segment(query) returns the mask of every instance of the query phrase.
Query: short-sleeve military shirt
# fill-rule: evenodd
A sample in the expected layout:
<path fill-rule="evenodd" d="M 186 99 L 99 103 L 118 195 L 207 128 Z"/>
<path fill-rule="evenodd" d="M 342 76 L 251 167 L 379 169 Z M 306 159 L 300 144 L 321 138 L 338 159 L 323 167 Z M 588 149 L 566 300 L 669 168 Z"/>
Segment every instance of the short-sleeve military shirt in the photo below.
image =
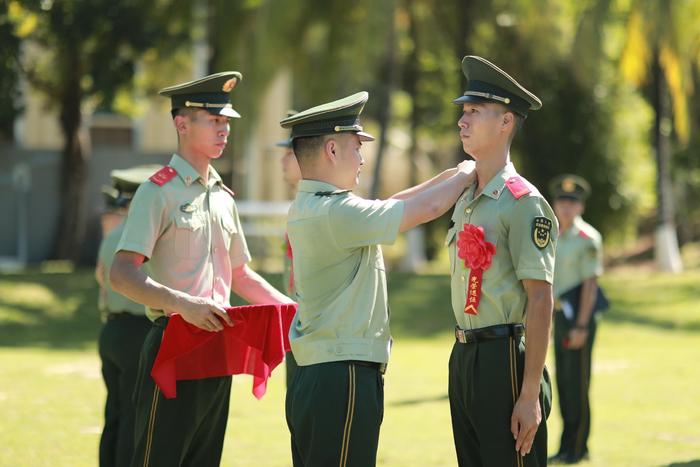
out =
<path fill-rule="evenodd" d="M 518 175 L 512 163 L 508 163 L 484 188 L 475 198 L 476 183 L 466 190 L 456 203 L 452 217 L 452 225 L 447 234 L 446 242 L 448 246 L 451 266 L 451 297 L 453 310 L 459 327 L 463 329 L 476 329 L 494 325 L 523 322 L 527 299 L 522 280 L 529 279 L 553 282 L 558 224 L 551 207 L 534 186 Z M 495 253 L 489 268 L 483 271 L 480 301 L 476 315 L 464 313 L 470 271 L 458 255 L 457 246 L 458 233 L 466 223 L 484 228 L 485 240 L 495 245 Z M 516 197 L 506 184 L 516 176 L 517 184 L 524 193 Z"/>
<path fill-rule="evenodd" d="M 603 273 L 602 248 L 602 238 L 599 232 L 580 217 L 577 217 L 570 228 L 560 234 L 557 244 L 556 255 L 556 262 L 554 278 L 554 296 L 559 297 L 564 293 L 580 284 L 585 280 L 594 277 L 599 277 Z"/>
<path fill-rule="evenodd" d="M 156 281 L 171 288 L 185 292 L 193 296 L 210 298 L 224 306 L 229 306 L 232 274 L 232 269 L 245 264 L 251 260 L 232 193 L 223 184 L 220 176 L 213 168 L 209 167 L 208 184 L 204 182 L 197 172 L 186 160 L 175 154 L 169 164 L 178 174 L 161 186 L 149 181 L 139 187 L 131 203 L 123 234 L 117 249 L 139 253 L 149 259 L 150 275 Z M 151 320 L 163 315 L 163 310 L 148 309 L 147 314 Z"/>
<path fill-rule="evenodd" d="M 296 197 L 290 208 L 287 227 L 293 255 L 294 284 L 298 308 L 290 330 L 290 341 L 295 358 L 300 365 L 346 360 L 359 360 L 384 363 L 388 362 L 391 338 L 389 324 L 386 277 L 380 244 L 391 244 L 397 239 L 404 209 L 404 202 L 399 200 L 366 200 L 326 183 L 310 180 L 302 180 Z"/>
<path fill-rule="evenodd" d="M 135 302 L 116 292 L 112 288 L 109 279 L 109 274 L 118 243 L 123 232 L 125 222 L 121 222 L 104 237 L 100 245 L 98 256 L 98 260 L 102 267 L 102 291 L 101 291 L 99 307 L 103 314 L 126 312 L 136 315 L 144 316 L 145 312 L 145 306 Z M 144 272 L 148 273 L 148 263 L 143 265 Z"/>

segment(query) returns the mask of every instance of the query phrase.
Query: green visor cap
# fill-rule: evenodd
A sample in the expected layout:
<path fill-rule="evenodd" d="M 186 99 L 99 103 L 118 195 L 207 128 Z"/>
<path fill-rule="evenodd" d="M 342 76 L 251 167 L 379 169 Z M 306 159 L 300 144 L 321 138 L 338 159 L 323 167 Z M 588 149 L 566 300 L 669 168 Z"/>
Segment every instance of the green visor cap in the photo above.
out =
<path fill-rule="evenodd" d="M 207 76 L 200 79 L 164 88 L 159 91 L 160 95 L 171 98 L 171 110 L 174 111 L 183 108 L 198 108 L 215 115 L 221 115 L 234 118 L 240 118 L 240 114 L 232 108 L 230 101 L 230 92 L 242 78 L 241 73 L 234 71 L 227 71 Z"/>
<path fill-rule="evenodd" d="M 555 199 L 569 199 L 582 202 L 586 200 L 590 194 L 591 191 L 590 186 L 586 180 L 579 176 L 571 174 L 563 174 L 554 178 L 550 183 L 550 192 Z"/>
<path fill-rule="evenodd" d="M 111 171 L 110 175 L 112 183 L 111 186 L 103 186 L 101 190 L 108 204 L 113 207 L 124 207 L 130 202 L 139 186 L 146 181 L 155 173 L 163 168 L 163 165 L 143 165 L 125 169 L 119 169 Z"/>
<path fill-rule="evenodd" d="M 513 78 L 494 64 L 481 57 L 468 55 L 462 61 L 462 70 L 467 80 L 467 88 L 463 95 L 453 100 L 454 104 L 460 105 L 469 102 L 495 102 L 503 105 L 522 116 L 526 117 L 529 110 L 539 110 L 542 106 L 540 99 L 522 86 Z"/>
<path fill-rule="evenodd" d="M 362 141 L 373 141 L 374 137 L 368 133 L 364 132 L 359 117 L 369 97 L 368 93 L 363 91 L 341 99 L 310 108 L 284 119 L 280 123 L 283 128 L 291 128 L 291 140 L 301 137 L 309 137 L 346 132 L 352 132 L 358 135 Z"/>

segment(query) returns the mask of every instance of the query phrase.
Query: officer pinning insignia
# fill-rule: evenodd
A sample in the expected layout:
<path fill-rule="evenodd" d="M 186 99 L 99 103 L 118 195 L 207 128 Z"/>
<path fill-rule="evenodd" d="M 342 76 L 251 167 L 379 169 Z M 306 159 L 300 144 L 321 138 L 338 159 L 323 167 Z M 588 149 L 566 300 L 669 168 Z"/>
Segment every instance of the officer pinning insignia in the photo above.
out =
<path fill-rule="evenodd" d="M 200 79 L 164 88 L 159 91 L 160 95 L 171 98 L 171 109 L 173 113 L 179 109 L 186 108 L 199 108 L 215 115 L 220 115 L 235 118 L 241 118 L 240 114 L 232 108 L 229 92 L 243 79 L 241 73 L 234 71 L 227 71 L 210 75 Z"/>
<path fill-rule="evenodd" d="M 301 137 L 310 137 L 347 132 L 356 133 L 362 141 L 373 141 L 374 137 L 365 131 L 360 122 L 360 115 L 370 95 L 364 91 L 341 99 L 313 107 L 283 119 L 280 123 L 283 128 L 291 128 L 291 140 Z"/>
<path fill-rule="evenodd" d="M 468 102 L 482 103 L 487 102 L 499 103 L 523 117 L 527 117 L 528 111 L 541 109 L 542 104 L 539 98 L 529 91 L 508 74 L 492 63 L 480 56 L 465 56 L 462 62 L 462 70 L 468 81 L 466 90 L 463 95 L 453 100 L 455 104 L 461 105 Z"/>
<path fill-rule="evenodd" d="M 550 184 L 550 192 L 555 199 L 566 199 L 583 202 L 587 199 L 591 191 L 590 186 L 586 180 L 579 176 L 571 174 L 563 174 L 554 178 Z"/>
<path fill-rule="evenodd" d="M 545 217 L 535 217 L 533 221 L 532 228 L 532 238 L 534 243 L 539 249 L 543 249 L 549 245 L 551 238 L 551 229 L 553 224 L 551 220 Z"/>

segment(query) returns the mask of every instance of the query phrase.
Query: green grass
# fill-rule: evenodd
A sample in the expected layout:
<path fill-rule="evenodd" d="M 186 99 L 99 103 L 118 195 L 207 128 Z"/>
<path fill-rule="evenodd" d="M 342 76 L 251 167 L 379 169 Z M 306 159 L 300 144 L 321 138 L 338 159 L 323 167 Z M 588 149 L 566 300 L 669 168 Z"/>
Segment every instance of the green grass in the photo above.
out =
<path fill-rule="evenodd" d="M 700 466 L 700 373 L 697 366 L 700 359 L 700 270 L 676 276 L 653 275 L 647 272 L 629 271 L 609 274 L 603 282 L 613 304 L 599 328 L 595 353 L 592 394 L 593 414 L 590 461 L 581 466 Z M 31 273 L 0 276 L 0 466 L 95 466 L 104 395 L 95 343 L 100 325 L 95 305 L 97 294 L 90 270 L 80 270 L 74 273 Z M 392 325 L 395 340 L 392 359 L 386 379 L 385 414 L 378 455 L 381 466 L 455 466 L 447 398 L 447 361 L 451 346 L 452 321 L 447 277 L 434 275 L 418 276 L 390 274 Z M 284 418 L 284 380 L 281 368 L 269 383 L 267 395 L 259 402 L 252 395 L 250 377 L 234 377 L 230 416 L 222 465 L 290 466 L 288 435 Z M 551 450 L 556 447 L 560 424 L 556 407 L 549 421 Z"/>

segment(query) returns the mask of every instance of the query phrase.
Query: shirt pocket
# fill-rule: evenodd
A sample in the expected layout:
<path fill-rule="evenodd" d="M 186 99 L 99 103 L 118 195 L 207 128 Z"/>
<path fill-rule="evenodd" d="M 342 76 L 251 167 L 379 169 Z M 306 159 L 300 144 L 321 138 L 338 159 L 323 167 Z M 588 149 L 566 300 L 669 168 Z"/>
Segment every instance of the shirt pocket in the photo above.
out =
<path fill-rule="evenodd" d="M 222 233 L 225 247 L 228 252 L 230 250 L 232 241 L 234 237 L 238 233 L 237 230 L 236 225 L 232 218 L 226 216 L 222 216 L 221 221 Z"/>
<path fill-rule="evenodd" d="M 174 253 L 175 257 L 182 259 L 194 259 L 208 254 L 208 245 L 204 219 L 197 215 L 185 214 L 179 214 L 175 219 L 175 241 L 174 245 L 175 249 Z"/>

